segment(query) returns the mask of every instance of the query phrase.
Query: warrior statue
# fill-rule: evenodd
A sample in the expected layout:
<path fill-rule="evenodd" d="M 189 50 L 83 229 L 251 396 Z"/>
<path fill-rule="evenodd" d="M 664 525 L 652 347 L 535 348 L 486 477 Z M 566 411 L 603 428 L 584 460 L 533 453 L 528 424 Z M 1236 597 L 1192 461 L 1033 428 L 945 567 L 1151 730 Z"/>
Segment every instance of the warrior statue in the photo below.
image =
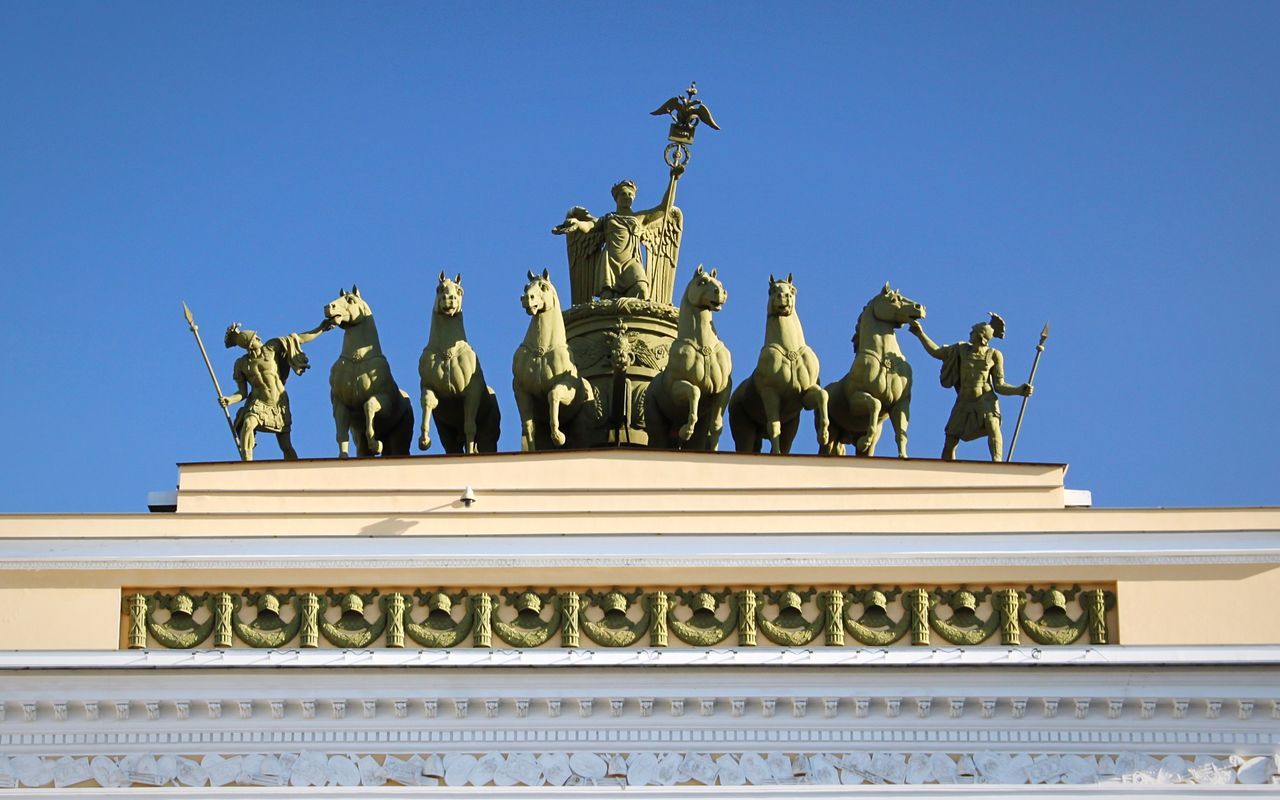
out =
<path fill-rule="evenodd" d="M 332 327 L 327 321 L 310 331 L 271 339 L 264 343 L 253 330 L 242 329 L 237 322 L 227 328 L 223 342 L 227 348 L 239 346 L 247 352 L 235 361 L 233 378 L 238 390 L 234 395 L 220 397 L 220 403 L 225 407 L 244 401 L 244 405 L 237 411 L 233 425 L 239 440 L 242 460 L 253 460 L 256 434 L 259 430 L 275 434 L 285 460 L 296 460 L 298 456 L 291 443 L 291 414 L 285 384 L 291 370 L 300 375 L 310 367 L 309 362 L 301 347 Z"/>
<path fill-rule="evenodd" d="M 684 171 L 683 164 L 671 167 L 668 186 L 660 204 L 654 208 L 642 211 L 632 210 L 638 187 L 630 180 L 621 181 L 611 189 L 616 209 L 599 218 L 593 216 L 583 207 L 574 207 L 567 212 L 564 222 L 552 229 L 553 233 L 566 235 L 568 251 L 572 304 L 586 303 L 596 297 L 606 300 L 621 298 L 636 298 L 670 304 L 683 226 L 682 212 L 674 204 L 677 180 Z"/>
<path fill-rule="evenodd" d="M 989 322 L 979 322 L 972 327 L 969 341 L 940 347 L 926 335 L 919 320 L 911 320 L 909 327 L 929 354 L 943 362 L 940 379 L 943 387 L 956 389 L 957 399 L 946 425 L 942 459 L 954 460 L 958 442 L 988 437 L 991 461 L 1002 461 L 1001 415 L 997 395 L 1030 397 L 1034 388 L 1028 383 L 1016 386 L 1005 383 L 1002 353 L 989 346 L 991 339 L 1004 337 L 1005 323 L 998 315 L 991 313 Z"/>

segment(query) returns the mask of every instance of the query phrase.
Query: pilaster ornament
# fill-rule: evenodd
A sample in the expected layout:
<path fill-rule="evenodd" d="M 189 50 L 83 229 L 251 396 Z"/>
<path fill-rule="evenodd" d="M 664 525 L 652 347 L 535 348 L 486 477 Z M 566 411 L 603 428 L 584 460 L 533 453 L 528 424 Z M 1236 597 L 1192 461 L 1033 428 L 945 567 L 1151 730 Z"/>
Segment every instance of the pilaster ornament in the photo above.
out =
<path fill-rule="evenodd" d="M 1153 718 L 1156 708 L 1157 701 L 1155 699 L 1147 698 L 1140 699 L 1140 717 L 1145 720 Z"/>
<path fill-rule="evenodd" d="M 1088 716 L 1091 703 L 1089 698 L 1075 698 L 1074 701 L 1076 719 L 1086 719 Z"/>
<path fill-rule="evenodd" d="M 1053 697 L 1042 698 L 1043 710 L 1043 717 L 1050 719 L 1055 718 L 1057 715 L 1060 698 Z"/>
<path fill-rule="evenodd" d="M 1024 718 L 1028 700 L 1028 698 L 1022 697 L 1017 697 L 1010 700 L 1011 712 L 1012 717 L 1016 719 L 1020 719 Z"/>
<path fill-rule="evenodd" d="M 206 702 L 206 708 L 208 719 L 221 719 L 222 709 L 221 702 L 211 700 Z"/>
<path fill-rule="evenodd" d="M 495 613 L 493 621 L 494 631 L 501 640 L 514 647 L 527 648 L 536 647 L 547 642 L 560 626 L 563 612 L 563 596 L 547 593 L 541 594 L 530 589 L 522 592 L 503 590 L 502 595 L 510 607 L 516 609 L 516 616 L 510 621 L 505 621 Z M 547 603 L 553 606 L 548 617 L 544 618 L 542 614 Z M 574 593 L 574 604 L 578 599 Z"/>
<path fill-rule="evenodd" d="M 65 702 L 53 702 L 52 707 L 55 721 L 63 722 L 67 720 L 67 712 L 68 704 Z"/>
<path fill-rule="evenodd" d="M 600 647 L 667 647 L 671 631 L 682 644 L 698 647 L 754 647 L 761 633 L 768 644 L 807 649 L 822 634 L 825 647 L 863 646 L 884 647 L 903 641 L 910 630 L 912 644 L 928 644 L 934 633 L 949 643 L 964 645 L 992 644 L 997 628 L 1001 645 L 1014 646 L 1024 632 L 1039 644 L 1072 644 L 1090 630 L 1090 638 L 1104 637 L 1111 594 L 1103 589 L 980 589 L 872 588 L 701 589 L 676 591 L 543 589 L 502 590 L 501 602 L 515 613 L 506 619 L 495 611 L 490 593 L 437 589 L 329 589 L 324 592 L 243 589 L 239 592 L 128 594 L 123 605 L 123 639 L 131 649 L 154 643 L 174 649 L 245 646 L 265 649 L 312 648 L 324 643 L 340 648 L 403 647 L 407 640 L 426 648 L 491 647 L 493 630 L 506 645 L 523 649 L 545 646 L 579 649 L 582 635 Z M 1044 611 L 1032 620 L 1026 609 L 1038 602 Z M 1067 604 L 1078 601 L 1080 612 L 1075 618 L 1066 613 Z M 415 620 L 410 596 L 427 614 Z M 1091 624 L 1090 608 L 1104 615 Z M 253 605 L 252 620 L 241 609 Z"/>
<path fill-rule="evenodd" d="M 899 716 L 901 703 L 901 698 L 893 697 L 884 698 L 885 713 L 886 717 L 895 718 Z"/>
<path fill-rule="evenodd" d="M 159 701 L 145 701 L 144 706 L 148 721 L 155 721 L 160 719 L 161 713 L 160 705 Z"/>
<path fill-rule="evenodd" d="M 324 638 L 335 646 L 349 649 L 367 647 L 381 636 L 387 624 L 386 597 L 375 604 L 379 591 L 375 589 L 367 593 L 348 592 L 340 593 L 331 589 L 325 593 L 331 607 L 341 609 L 338 622 L 331 623 L 322 618 L 319 623 L 319 629 Z M 368 620 L 366 608 L 369 604 L 381 611 L 374 620 Z"/>
<path fill-rule="evenodd" d="M 1254 702 L 1250 700 L 1238 700 L 1237 718 L 1241 720 L 1247 720 L 1251 718 L 1253 713 Z"/>
<path fill-rule="evenodd" d="M 1218 719 L 1221 711 L 1222 701 L 1217 699 L 1207 699 L 1205 702 L 1205 717 L 1208 719 Z"/>
<path fill-rule="evenodd" d="M 965 705 L 965 698 L 960 697 L 958 698 L 949 698 L 949 716 L 954 719 L 962 718 Z"/>
<path fill-rule="evenodd" d="M 650 647 L 666 647 L 668 643 L 668 632 L 667 617 L 669 609 L 669 601 L 666 591 L 657 591 L 650 594 L 650 610 L 652 625 L 650 632 Z"/>
<path fill-rule="evenodd" d="M 774 716 L 776 708 L 776 698 L 761 698 L 761 713 L 763 717 L 769 718 Z"/>
<path fill-rule="evenodd" d="M 806 590 L 798 591 L 792 587 L 781 591 L 768 591 L 761 593 L 767 602 L 778 607 L 778 612 L 773 619 L 766 618 L 763 606 L 757 606 L 757 621 L 760 629 L 769 640 L 777 644 L 790 647 L 802 647 L 812 642 L 825 627 L 824 609 L 819 609 L 818 615 L 812 620 L 806 618 L 800 609 L 817 595 L 817 590 L 812 587 Z"/>
<path fill-rule="evenodd" d="M 669 700 L 670 706 L 670 712 L 673 717 L 683 717 L 685 701 L 683 698 L 673 698 Z"/>
<path fill-rule="evenodd" d="M 980 644 L 991 636 L 1000 625 L 999 613 L 993 609 L 984 620 L 977 613 L 978 603 L 992 596 L 989 588 L 975 592 L 963 587 L 954 591 L 935 590 L 928 611 L 929 626 L 948 642 L 968 646 Z M 937 612 L 937 607 L 943 604 L 950 608 L 950 615 L 944 619 Z"/>
<path fill-rule="evenodd" d="M 561 646 L 567 648 L 577 648 L 579 644 L 579 622 L 580 602 L 578 593 L 574 591 L 563 591 L 558 596 L 562 615 L 561 626 Z"/>
<path fill-rule="evenodd" d="M 21 705 L 23 713 L 23 718 L 25 722 L 35 722 L 38 717 L 38 705 L 34 702 L 23 702 Z"/>
<path fill-rule="evenodd" d="M 208 593 L 194 596 L 186 592 L 179 592 L 173 595 L 152 594 L 146 608 L 146 626 L 151 637 L 165 647 L 180 649 L 195 648 L 208 639 L 213 629 L 215 618 L 212 599 Z M 207 607 L 210 612 L 203 621 L 196 621 L 196 609 Z M 168 611 L 168 618 L 163 621 L 157 621 L 154 614 L 158 610 Z"/>
<path fill-rule="evenodd" d="M 99 704 L 95 701 L 83 701 L 84 717 L 86 721 L 97 721 L 99 718 Z M 3 721 L 3 703 L 0 703 L 0 721 Z"/>
<path fill-rule="evenodd" d="M 932 698 L 926 697 L 916 698 L 916 716 L 920 718 L 927 718 L 931 715 L 932 702 Z"/>
<path fill-rule="evenodd" d="M 734 630 L 737 625 L 739 613 L 737 598 L 730 592 L 713 593 L 705 589 L 695 592 L 679 591 L 674 593 L 691 611 L 687 620 L 678 619 L 675 606 L 668 611 L 668 625 L 681 640 L 695 646 L 708 647 L 724 641 Z M 727 615 L 723 618 L 716 617 L 716 612 L 722 604 L 728 607 Z"/>
<path fill-rule="evenodd" d="M 300 701 L 300 708 L 304 719 L 312 719 L 315 717 L 316 705 L 316 701 L 312 699 L 305 699 Z"/>
<path fill-rule="evenodd" d="M 869 715 L 870 698 L 862 697 L 854 699 L 854 709 L 855 717 L 864 718 Z"/>
<path fill-rule="evenodd" d="M 591 641 L 606 647 L 628 647 L 636 644 L 653 625 L 654 597 L 650 595 L 647 602 L 641 601 L 644 596 L 639 590 L 625 593 L 616 588 L 606 593 L 589 592 L 584 595 L 589 608 L 593 606 L 601 610 L 602 617 L 597 621 L 587 617 L 585 608 L 580 622 L 582 630 Z M 640 617 L 634 620 L 628 616 L 629 609 L 640 600 L 642 612 Z M 663 606 L 666 599 L 663 594 Z"/>
<path fill-rule="evenodd" d="M 530 698 L 517 698 L 515 701 L 515 712 L 517 718 L 527 718 L 529 709 L 530 702 Z"/>
<path fill-rule="evenodd" d="M 410 611 L 405 612 L 404 629 L 409 638 L 421 646 L 433 648 L 449 648 L 458 646 L 470 635 L 477 616 L 476 612 L 477 598 L 461 594 L 449 594 L 441 590 L 429 593 L 417 589 L 414 594 L 420 604 L 428 609 L 427 615 L 421 622 L 413 621 Z M 462 615 L 456 618 L 454 608 L 459 602 L 463 602 Z"/>
<path fill-rule="evenodd" d="M 122 721 L 128 720 L 130 715 L 130 703 L 126 701 L 119 701 L 114 704 L 116 719 Z"/>
<path fill-rule="evenodd" d="M 1184 719 L 1189 705 L 1189 699 L 1176 698 L 1171 701 L 1172 708 L 1172 712 L 1174 719 Z"/>
<path fill-rule="evenodd" d="M 640 710 L 640 715 L 643 717 L 649 717 L 652 715 L 654 700 L 651 696 L 646 698 L 640 698 L 638 702 Z"/>
<path fill-rule="evenodd" d="M 824 698 L 823 702 L 824 708 L 824 716 L 828 718 L 833 718 L 837 716 L 839 704 L 839 698 Z"/>
<path fill-rule="evenodd" d="M 981 715 L 983 719 L 992 719 L 994 716 L 997 700 L 996 698 L 987 697 L 981 699 Z"/>
<path fill-rule="evenodd" d="M 1106 716 L 1110 719 L 1116 719 L 1120 718 L 1123 712 L 1124 702 L 1123 698 L 1113 698 L 1107 700 L 1108 707 Z"/>

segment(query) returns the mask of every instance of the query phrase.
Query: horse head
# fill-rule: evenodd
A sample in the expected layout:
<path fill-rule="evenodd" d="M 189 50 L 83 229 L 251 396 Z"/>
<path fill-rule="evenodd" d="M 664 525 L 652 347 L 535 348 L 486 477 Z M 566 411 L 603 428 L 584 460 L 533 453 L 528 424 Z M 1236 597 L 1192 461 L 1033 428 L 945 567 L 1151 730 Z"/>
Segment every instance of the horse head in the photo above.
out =
<path fill-rule="evenodd" d="M 527 272 L 528 280 L 521 297 L 522 306 L 531 317 L 552 310 L 559 311 L 559 302 L 557 293 L 550 280 L 548 270 L 544 269 L 540 276 L 531 271 Z"/>
<path fill-rule="evenodd" d="M 439 281 L 436 291 L 436 297 L 434 311 L 437 315 L 452 317 L 458 315 L 462 310 L 463 289 L 461 283 L 461 275 L 457 274 L 451 281 L 442 270 L 439 275 Z"/>
<path fill-rule="evenodd" d="M 684 292 L 682 306 L 686 304 L 696 309 L 708 309 L 713 312 L 721 310 L 727 299 L 727 293 L 723 285 L 716 277 L 717 271 L 714 267 L 710 272 L 704 272 L 703 266 L 699 265 Z"/>
<path fill-rule="evenodd" d="M 340 289 L 339 296 L 325 306 L 325 317 L 332 323 L 344 329 L 348 329 L 371 319 L 373 315 L 370 306 L 362 299 L 358 287 L 353 284 L 351 290 Z"/>
<path fill-rule="evenodd" d="M 890 288 L 890 284 L 886 282 L 881 292 L 870 300 L 869 306 L 876 319 L 890 324 L 896 328 L 908 323 L 912 320 L 925 318 L 926 312 L 924 306 L 906 297 L 898 290 Z"/>
<path fill-rule="evenodd" d="M 789 273 L 784 280 L 778 280 L 771 274 L 769 278 L 769 285 L 768 316 L 773 317 L 784 317 L 794 315 L 795 309 L 797 290 L 793 282 L 793 275 Z"/>

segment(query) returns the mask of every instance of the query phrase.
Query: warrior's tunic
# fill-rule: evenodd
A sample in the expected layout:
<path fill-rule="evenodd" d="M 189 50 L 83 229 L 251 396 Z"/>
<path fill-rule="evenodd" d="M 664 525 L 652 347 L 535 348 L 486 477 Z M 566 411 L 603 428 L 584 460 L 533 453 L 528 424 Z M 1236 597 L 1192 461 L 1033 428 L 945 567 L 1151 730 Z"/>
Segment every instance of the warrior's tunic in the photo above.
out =
<path fill-rule="evenodd" d="M 980 352 L 970 343 L 963 342 L 941 347 L 943 362 L 939 379 L 943 387 L 957 389 L 957 399 L 945 427 L 945 434 L 969 441 L 988 435 L 987 419 L 993 417 L 998 421 L 1001 417 L 997 395 L 992 388 L 995 382 L 1004 382 L 994 349 L 987 348 Z M 980 376 L 983 381 L 982 393 L 975 397 L 960 395 L 962 377 L 965 373 Z"/>
<path fill-rule="evenodd" d="M 264 343 L 257 358 L 248 353 L 235 361 L 234 373 L 237 381 L 242 380 L 250 386 L 250 394 L 236 414 L 233 425 L 240 432 L 244 419 L 250 415 L 258 417 L 258 430 L 273 433 L 288 433 L 291 429 L 291 415 L 288 396 L 284 388 L 290 369 L 300 376 L 309 366 L 307 358 L 301 349 L 301 341 L 295 333 L 284 337 L 274 338 Z M 260 384 L 264 380 L 276 383 L 269 389 Z"/>

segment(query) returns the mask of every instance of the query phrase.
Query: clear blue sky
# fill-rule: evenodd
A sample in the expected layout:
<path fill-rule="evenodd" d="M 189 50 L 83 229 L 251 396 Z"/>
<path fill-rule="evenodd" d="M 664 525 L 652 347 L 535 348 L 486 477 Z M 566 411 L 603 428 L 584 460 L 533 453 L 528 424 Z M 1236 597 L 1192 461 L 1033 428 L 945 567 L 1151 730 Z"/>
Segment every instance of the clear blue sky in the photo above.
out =
<path fill-rule="evenodd" d="M 678 286 L 699 261 L 718 267 L 731 296 L 717 323 L 745 379 L 762 341 L 767 275 L 795 272 L 801 318 L 829 382 L 848 370 L 855 314 L 886 279 L 929 308 L 925 327 L 937 341 L 956 341 L 990 309 L 1006 317 L 1009 379 L 1024 380 L 1042 324 L 1053 326 L 1018 450 L 1021 459 L 1070 463 L 1069 486 L 1092 489 L 1099 505 L 1276 504 L 1280 436 L 1275 332 L 1280 246 L 1280 3 L 832 3 L 785 8 L 775 3 L 526 4 L 9 2 L 0 7 L 0 255 L 8 318 L 1 334 L 7 361 L 0 407 L 8 431 L 0 511 L 141 510 L 147 490 L 173 487 L 176 462 L 235 458 L 229 435 L 179 308 L 185 298 L 197 315 L 225 384 L 235 355 L 221 348 L 221 330 L 234 319 L 269 336 L 312 327 L 339 287 L 358 283 L 375 311 L 396 378 L 412 395 L 437 272 L 463 272 L 469 333 L 504 407 L 503 449 L 518 447 L 508 364 L 527 323 L 517 299 L 526 270 L 547 267 L 565 284 L 564 240 L 548 233 L 572 204 L 607 211 L 614 181 L 635 178 L 644 205 L 662 192 L 665 124 L 646 113 L 695 78 L 724 131 L 703 131 L 679 194 L 687 225 Z M 316 369 L 290 381 L 297 447 L 304 458 L 335 454 L 326 375 L 340 342 L 330 334 L 308 347 Z M 912 455 L 936 457 L 953 394 L 937 385 L 936 365 L 908 335 L 902 344 L 917 373 L 910 446 Z M 278 457 L 273 437 L 265 438 L 258 456 Z M 983 458 L 982 443 L 969 443 L 961 456 Z M 1005 400 L 1007 432 L 1018 404 Z"/>

